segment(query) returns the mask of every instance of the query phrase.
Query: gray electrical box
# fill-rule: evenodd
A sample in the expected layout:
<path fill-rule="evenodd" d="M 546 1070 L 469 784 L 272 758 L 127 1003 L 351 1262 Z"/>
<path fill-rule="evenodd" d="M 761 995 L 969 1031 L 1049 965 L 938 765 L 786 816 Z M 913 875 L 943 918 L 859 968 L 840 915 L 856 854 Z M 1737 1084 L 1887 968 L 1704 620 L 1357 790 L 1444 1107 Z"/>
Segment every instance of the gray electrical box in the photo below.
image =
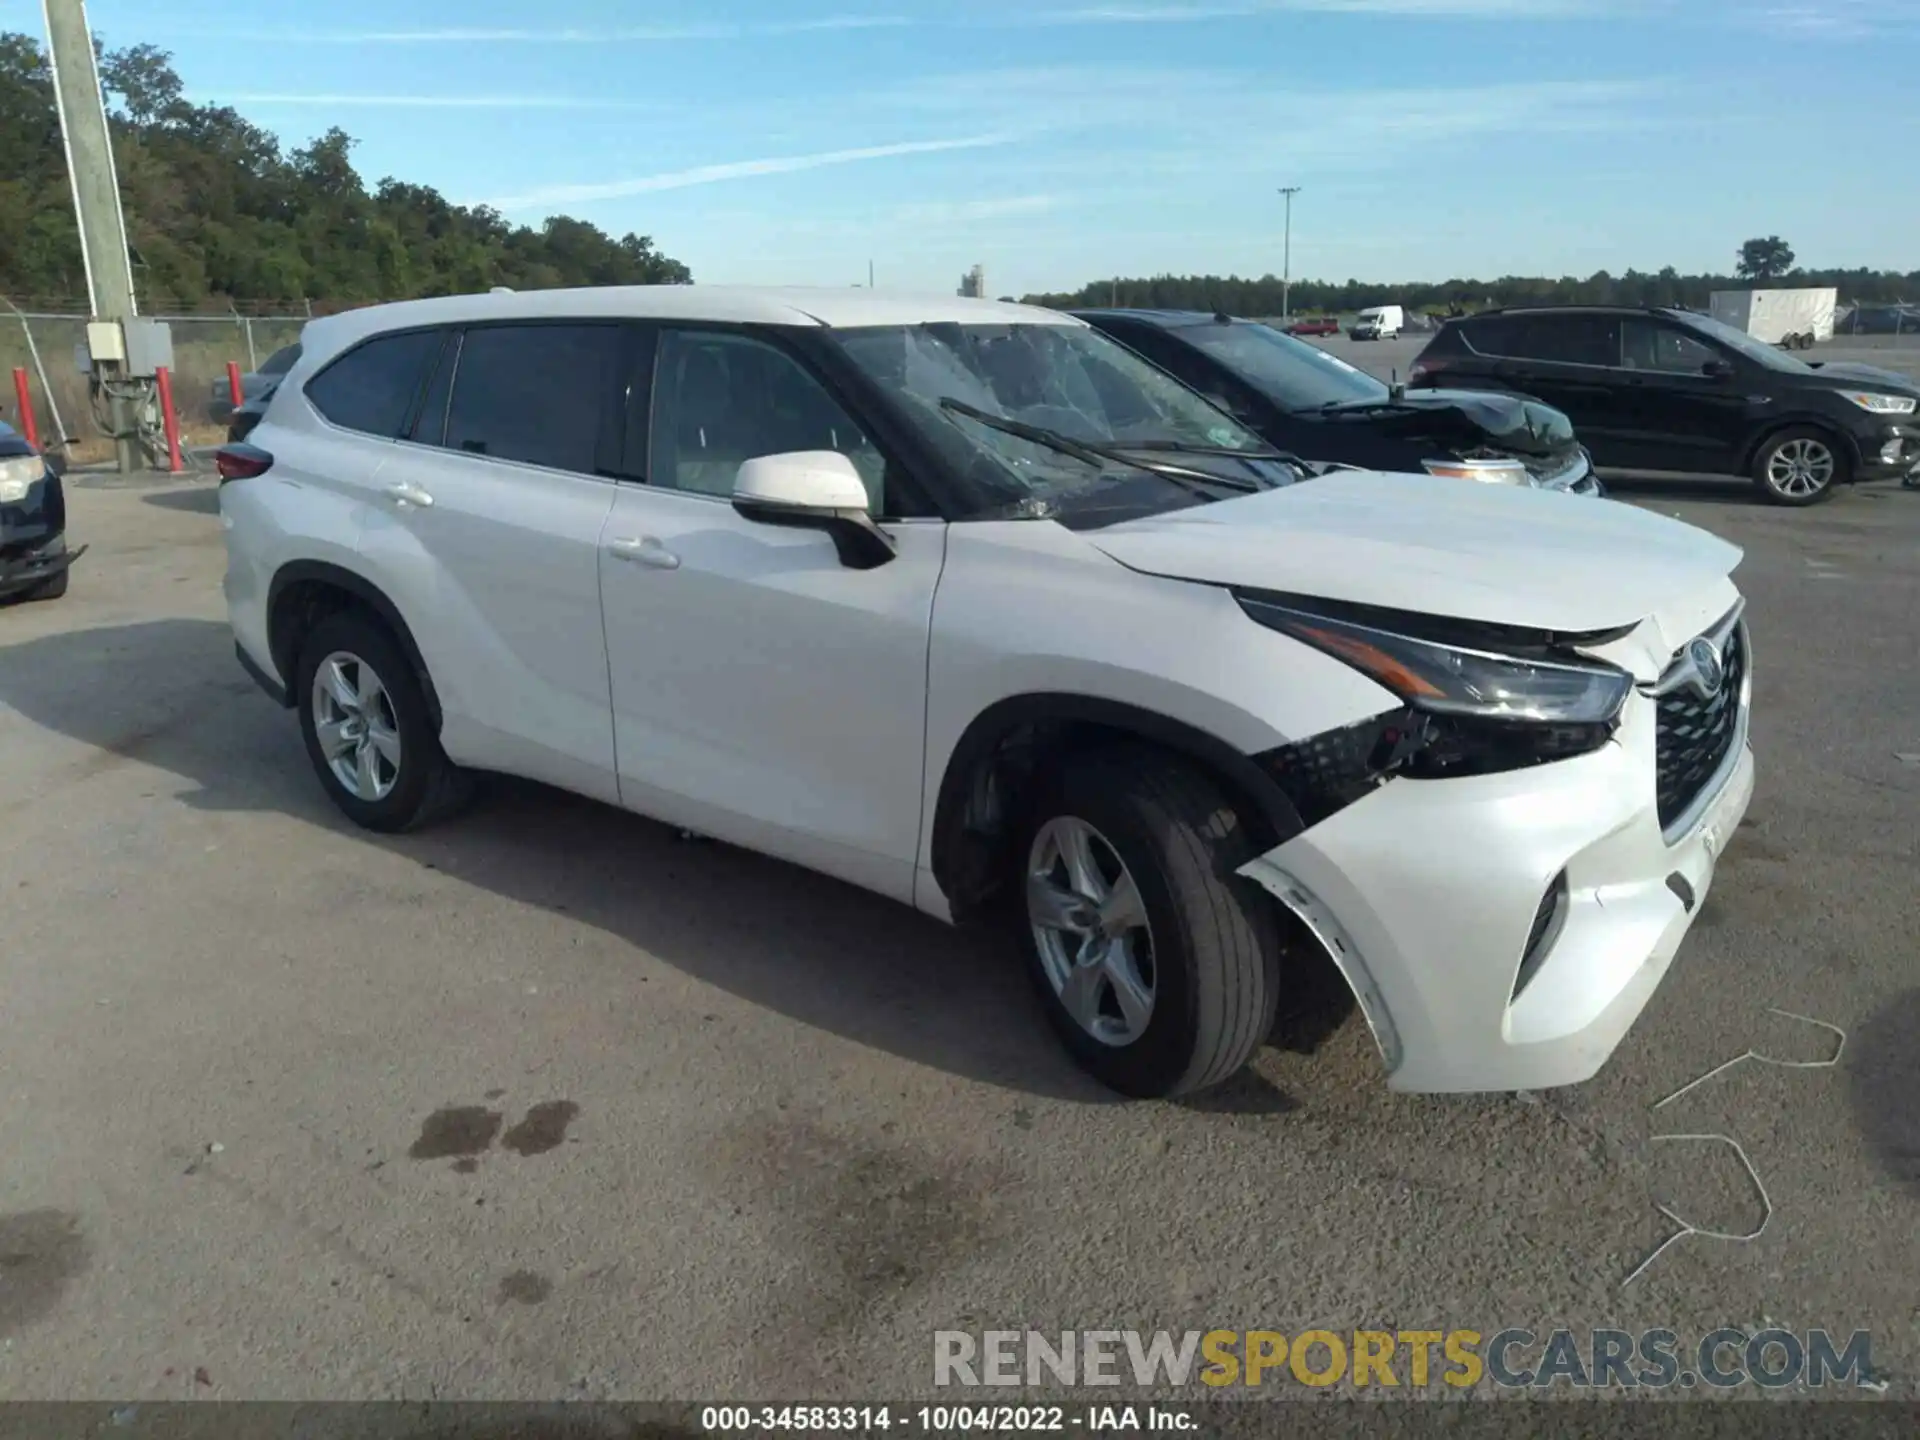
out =
<path fill-rule="evenodd" d="M 173 369 L 173 356 L 170 327 L 166 323 L 150 319 L 134 318 L 124 322 L 125 346 L 125 374 L 131 378 L 152 378 L 158 368 Z"/>

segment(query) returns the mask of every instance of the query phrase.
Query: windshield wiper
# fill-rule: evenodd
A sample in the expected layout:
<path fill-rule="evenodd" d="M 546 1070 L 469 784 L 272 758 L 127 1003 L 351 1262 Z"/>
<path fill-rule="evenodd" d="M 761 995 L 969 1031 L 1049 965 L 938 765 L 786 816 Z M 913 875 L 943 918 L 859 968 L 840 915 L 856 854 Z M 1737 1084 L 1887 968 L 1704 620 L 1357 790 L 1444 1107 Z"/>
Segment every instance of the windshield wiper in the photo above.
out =
<path fill-rule="evenodd" d="M 1253 481 L 1217 475 L 1204 470 L 1128 458 L 1126 448 L 1147 449 L 1151 446 L 1116 447 L 1081 441 L 1042 427 L 1033 426 L 988 412 L 951 397 L 943 397 L 937 402 L 942 410 L 964 416 L 988 427 L 1097 466 L 1103 463 L 1115 463 L 1158 475 L 1196 493 L 1199 483 L 1253 494 L 1269 487 Z"/>
<path fill-rule="evenodd" d="M 1294 454 L 1269 447 L 1247 449 L 1199 444 L 1176 440 L 1152 440 L 1148 441 L 1114 441 L 1114 448 L 1132 451 L 1159 452 L 1226 457 L 1244 460 L 1300 464 L 1300 458 Z"/>

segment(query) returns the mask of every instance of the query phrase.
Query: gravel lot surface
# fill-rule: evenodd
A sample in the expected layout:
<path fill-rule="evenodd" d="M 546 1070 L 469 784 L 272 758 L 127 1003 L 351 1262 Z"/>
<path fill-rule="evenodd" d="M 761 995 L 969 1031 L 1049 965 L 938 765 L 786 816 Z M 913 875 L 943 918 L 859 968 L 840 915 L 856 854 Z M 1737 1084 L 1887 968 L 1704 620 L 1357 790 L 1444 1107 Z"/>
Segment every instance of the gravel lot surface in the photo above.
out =
<path fill-rule="evenodd" d="M 832 882 L 532 786 L 503 784 L 459 822 L 397 841 L 349 830 L 309 774 L 293 719 L 258 694 L 234 662 L 219 590 L 223 556 L 212 487 L 75 477 L 71 531 L 90 546 L 65 601 L 0 609 L 0 1397 L 892 1398 L 928 1390 L 935 1329 L 1007 1327 L 1670 1327 L 1692 1338 L 1723 1324 L 1869 1329 L 1889 1396 L 1915 1397 L 1920 1371 L 1920 978 L 1912 927 L 1920 831 L 1920 494 L 1863 489 L 1810 512 L 1773 512 L 1695 485 L 1634 495 L 1743 544 L 1758 667 L 1759 795 L 1680 962 L 1610 1067 L 1586 1087 L 1523 1098 L 1394 1097 L 1356 1020 L 1309 1054 L 1270 1049 L 1244 1080 L 1196 1105 L 1120 1104 L 1084 1083 L 1055 1049 L 1014 965 L 906 911 Z M 1754 1244 L 1683 1240 L 1624 1292 L 1621 1280 L 1666 1233 L 1656 1195 L 1708 1228 L 1747 1230 L 1760 1212 L 1730 1151 L 1648 1143 L 1668 1129 L 1737 1135 L 1764 1178 L 1775 1214 Z M 1651 1102 L 1746 1048 L 1819 1060 L 1831 1042 L 1766 1006 L 1829 1019 L 1849 1034 L 1837 1069 L 1743 1066 L 1654 1117 Z"/>

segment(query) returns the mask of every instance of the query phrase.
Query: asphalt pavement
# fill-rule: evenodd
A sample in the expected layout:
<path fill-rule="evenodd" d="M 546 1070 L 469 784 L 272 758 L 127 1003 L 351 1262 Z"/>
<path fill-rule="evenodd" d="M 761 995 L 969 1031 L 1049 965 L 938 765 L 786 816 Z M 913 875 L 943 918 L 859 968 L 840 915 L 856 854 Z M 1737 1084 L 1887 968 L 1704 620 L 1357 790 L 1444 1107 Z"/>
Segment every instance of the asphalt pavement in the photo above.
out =
<path fill-rule="evenodd" d="M 1522 1098 L 1390 1095 L 1364 1028 L 1351 1020 L 1311 1053 L 1269 1049 L 1243 1080 L 1195 1104 L 1122 1104 L 1081 1079 L 1056 1048 L 1016 966 L 1000 953 L 851 888 L 531 785 L 498 783 L 471 815 L 417 836 L 384 840 L 347 827 L 311 777 L 293 719 L 260 696 L 235 664 L 220 597 L 221 534 L 211 485 L 74 477 L 70 530 L 90 546 L 63 601 L 0 609 L 0 1395 L 12 1398 L 880 1398 L 930 1389 L 934 1330 L 953 1328 L 1669 1328 L 1694 1337 L 1722 1325 L 1867 1329 L 1889 1398 L 1917 1396 L 1920 1377 L 1920 985 L 1912 929 L 1920 808 L 1920 495 L 1878 486 L 1803 513 L 1760 508 L 1737 488 L 1665 486 L 1632 497 L 1740 543 L 1756 648 L 1758 795 L 1678 964 L 1612 1063 L 1589 1085 Z M 1669 1231 L 1658 1197 L 1702 1227 L 1745 1232 L 1763 1212 L 1725 1147 L 1651 1144 L 1674 1130 L 1736 1136 L 1763 1177 L 1773 1216 L 1752 1244 L 1685 1239 L 1624 1290 L 1621 1281 Z M 1743 1065 L 1655 1116 L 1652 1102 L 1743 1050 L 1820 1061 L 1832 1037 L 1766 1007 L 1822 1018 L 1848 1036 L 1834 1069 Z"/>

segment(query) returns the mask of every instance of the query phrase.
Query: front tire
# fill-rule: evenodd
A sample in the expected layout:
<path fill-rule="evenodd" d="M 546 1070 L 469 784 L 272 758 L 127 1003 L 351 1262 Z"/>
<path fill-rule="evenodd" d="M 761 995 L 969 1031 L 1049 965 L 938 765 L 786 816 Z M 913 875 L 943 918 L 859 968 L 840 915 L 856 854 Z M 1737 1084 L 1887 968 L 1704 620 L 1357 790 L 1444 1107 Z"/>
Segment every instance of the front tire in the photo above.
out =
<path fill-rule="evenodd" d="M 1847 459 L 1836 442 L 1824 432 L 1810 427 L 1792 427 L 1769 437 L 1763 442 L 1754 459 L 1751 477 L 1765 499 L 1774 504 L 1790 507 L 1805 507 L 1828 499 L 1836 486 L 1848 479 Z"/>
<path fill-rule="evenodd" d="M 1233 872 L 1259 851 L 1244 822 L 1205 773 L 1177 758 L 1150 748 L 1130 747 L 1070 757 L 1035 803 L 1016 849 L 1018 926 L 1034 981 L 1056 1032 L 1082 1068 L 1111 1089 L 1139 1099 L 1185 1095 L 1219 1084 L 1243 1069 L 1272 1029 L 1279 989 L 1280 928 L 1268 897 Z"/>
<path fill-rule="evenodd" d="M 447 759 L 435 733 L 420 678 L 384 624 L 363 612 L 348 610 L 325 616 L 305 638 L 294 672 L 302 735 L 313 766 L 331 800 L 354 824 L 378 832 L 398 834 L 449 814 L 470 795 L 471 780 Z"/>
<path fill-rule="evenodd" d="M 17 599 L 22 603 L 50 601 L 64 597 L 68 592 L 70 580 L 70 566 L 17 592 Z M 43 553 L 51 556 L 64 555 L 68 549 L 63 539 L 56 542 Z"/>

